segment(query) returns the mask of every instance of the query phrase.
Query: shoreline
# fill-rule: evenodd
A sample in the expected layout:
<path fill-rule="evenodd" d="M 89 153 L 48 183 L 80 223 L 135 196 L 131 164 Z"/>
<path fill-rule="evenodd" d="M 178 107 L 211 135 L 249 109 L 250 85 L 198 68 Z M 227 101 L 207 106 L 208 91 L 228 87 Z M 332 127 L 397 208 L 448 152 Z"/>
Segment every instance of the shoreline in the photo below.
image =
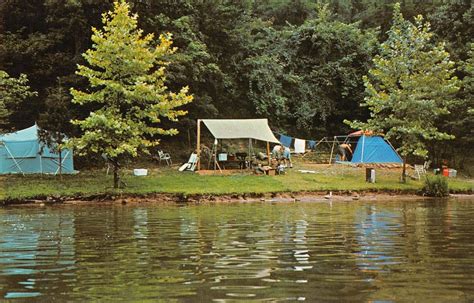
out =
<path fill-rule="evenodd" d="M 342 190 L 340 191 L 310 191 L 288 192 L 248 193 L 208 194 L 161 193 L 140 194 L 124 193 L 125 194 L 108 193 L 89 195 L 65 196 L 46 196 L 24 199 L 8 199 L 0 200 L 0 207 L 28 205 L 32 206 L 86 204 L 114 204 L 118 203 L 127 204 L 155 203 L 164 204 L 190 204 L 213 203 L 244 203 L 267 202 L 267 203 L 278 202 L 347 202 L 362 200 L 377 201 L 397 200 L 401 199 L 420 200 L 444 199 L 420 195 L 417 191 L 411 190 L 366 190 L 358 191 Z M 450 194 L 447 198 L 473 198 L 474 194 L 470 191 L 466 192 L 458 192 Z"/>

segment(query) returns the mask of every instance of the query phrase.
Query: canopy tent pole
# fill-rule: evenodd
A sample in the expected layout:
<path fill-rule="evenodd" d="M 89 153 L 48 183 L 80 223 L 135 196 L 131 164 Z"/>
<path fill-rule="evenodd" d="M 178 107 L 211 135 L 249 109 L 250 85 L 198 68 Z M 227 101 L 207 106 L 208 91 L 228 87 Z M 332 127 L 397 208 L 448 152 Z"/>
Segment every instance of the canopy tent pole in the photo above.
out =
<path fill-rule="evenodd" d="M 197 121 L 197 146 L 196 150 L 197 156 L 197 171 L 201 170 L 200 169 L 201 164 L 200 157 L 200 125 L 201 121 L 199 118 Z"/>
<path fill-rule="evenodd" d="M 251 140 L 249 137 L 248 152 L 248 160 L 249 158 L 248 163 L 248 169 L 250 169 L 250 165 L 251 153 L 251 143 L 252 145 Z"/>
<path fill-rule="evenodd" d="M 397 151 L 393 146 L 390 141 L 385 139 L 384 137 L 383 140 L 387 142 L 395 152 L 400 158 L 401 160 L 401 157 Z"/>
<path fill-rule="evenodd" d="M 3 142 L 0 143 L 4 146 L 8 153 L 10 155 L 16 166 L 19 170 L 24 177 L 24 173 L 16 160 L 13 155 L 10 151 L 6 144 Z"/>
<path fill-rule="evenodd" d="M 217 155 L 217 148 L 218 142 L 216 138 L 214 141 L 213 147 L 213 151 L 212 156 L 214 160 L 213 163 L 214 161 L 213 165 L 213 169 L 216 170 L 217 158 L 216 159 Z"/>
<path fill-rule="evenodd" d="M 267 140 L 267 142 L 266 146 L 267 152 L 268 165 L 271 166 L 271 162 L 270 151 L 270 144 Z"/>
<path fill-rule="evenodd" d="M 211 158 L 213 158 L 213 167 L 215 171 L 216 169 L 217 167 L 222 174 L 222 170 L 218 162 L 217 154 L 218 144 L 218 140 L 216 139 L 214 139 L 214 142 L 213 147 L 211 153 Z"/>

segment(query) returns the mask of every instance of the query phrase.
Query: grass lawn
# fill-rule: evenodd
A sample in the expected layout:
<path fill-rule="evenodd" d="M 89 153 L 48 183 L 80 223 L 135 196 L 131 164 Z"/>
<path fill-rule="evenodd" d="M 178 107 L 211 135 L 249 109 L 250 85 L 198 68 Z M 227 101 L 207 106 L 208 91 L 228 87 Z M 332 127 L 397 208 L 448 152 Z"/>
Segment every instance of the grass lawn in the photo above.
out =
<path fill-rule="evenodd" d="M 422 188 L 423 181 L 409 180 L 405 185 L 399 182 L 401 172 L 397 169 L 376 169 L 376 184 L 365 183 L 365 170 L 361 168 L 346 167 L 341 165 L 325 166 L 310 166 L 301 164 L 290 170 L 285 175 L 275 176 L 251 175 L 246 172 L 241 174 L 231 175 L 209 175 L 201 176 L 191 172 L 180 173 L 174 168 L 156 168 L 149 169 L 149 175 L 144 177 L 134 177 L 131 171 L 125 169 L 123 179 L 127 185 L 124 189 L 116 190 L 112 189 L 113 179 L 111 175 L 106 176 L 104 170 L 97 170 L 83 171 L 76 175 L 64 175 L 62 182 L 59 176 L 50 176 L 32 175 L 22 176 L 12 175 L 0 177 L 0 200 L 42 198 L 49 196 L 81 196 L 85 197 L 94 195 L 123 193 L 128 194 L 179 193 L 188 195 L 197 194 L 233 194 L 256 193 L 285 192 L 318 191 L 330 190 L 339 191 L 362 191 L 366 190 L 385 191 L 415 192 Z M 449 180 L 450 189 L 455 192 L 472 192 L 474 188 L 474 180 L 457 178 Z M 311 174 L 305 174 L 298 171 L 298 169 L 311 169 L 317 173 Z"/>

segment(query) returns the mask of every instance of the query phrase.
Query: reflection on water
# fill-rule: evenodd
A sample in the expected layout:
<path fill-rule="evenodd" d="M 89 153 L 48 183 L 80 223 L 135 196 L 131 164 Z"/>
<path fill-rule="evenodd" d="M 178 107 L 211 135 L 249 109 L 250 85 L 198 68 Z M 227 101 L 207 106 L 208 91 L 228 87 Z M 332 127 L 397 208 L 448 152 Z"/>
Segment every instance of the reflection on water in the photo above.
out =
<path fill-rule="evenodd" d="M 145 205 L 67 206 L 48 208 L 0 208 L 0 299 L 75 301 L 112 301 L 116 300 L 205 302 L 256 301 L 325 301 L 343 299 L 353 301 L 426 301 L 474 301 L 474 200 L 451 201 L 364 202 L 351 203 L 239 204 L 188 206 Z"/>

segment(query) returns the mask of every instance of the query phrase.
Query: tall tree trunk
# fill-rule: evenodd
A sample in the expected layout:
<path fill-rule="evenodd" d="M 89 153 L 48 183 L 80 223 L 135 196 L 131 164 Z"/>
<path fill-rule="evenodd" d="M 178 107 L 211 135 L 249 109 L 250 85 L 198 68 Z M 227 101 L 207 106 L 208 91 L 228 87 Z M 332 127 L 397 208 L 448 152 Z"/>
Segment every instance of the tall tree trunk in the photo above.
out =
<path fill-rule="evenodd" d="M 188 145 L 190 149 L 192 147 L 191 142 L 191 135 L 189 127 L 187 131 L 188 139 Z"/>
<path fill-rule="evenodd" d="M 403 163 L 402 176 L 402 182 L 405 183 L 406 183 L 406 155 L 403 159 Z"/>
<path fill-rule="evenodd" d="M 114 177 L 114 189 L 120 188 L 119 187 L 120 180 L 119 171 L 119 167 L 118 162 L 114 161 L 113 163 Z"/>

